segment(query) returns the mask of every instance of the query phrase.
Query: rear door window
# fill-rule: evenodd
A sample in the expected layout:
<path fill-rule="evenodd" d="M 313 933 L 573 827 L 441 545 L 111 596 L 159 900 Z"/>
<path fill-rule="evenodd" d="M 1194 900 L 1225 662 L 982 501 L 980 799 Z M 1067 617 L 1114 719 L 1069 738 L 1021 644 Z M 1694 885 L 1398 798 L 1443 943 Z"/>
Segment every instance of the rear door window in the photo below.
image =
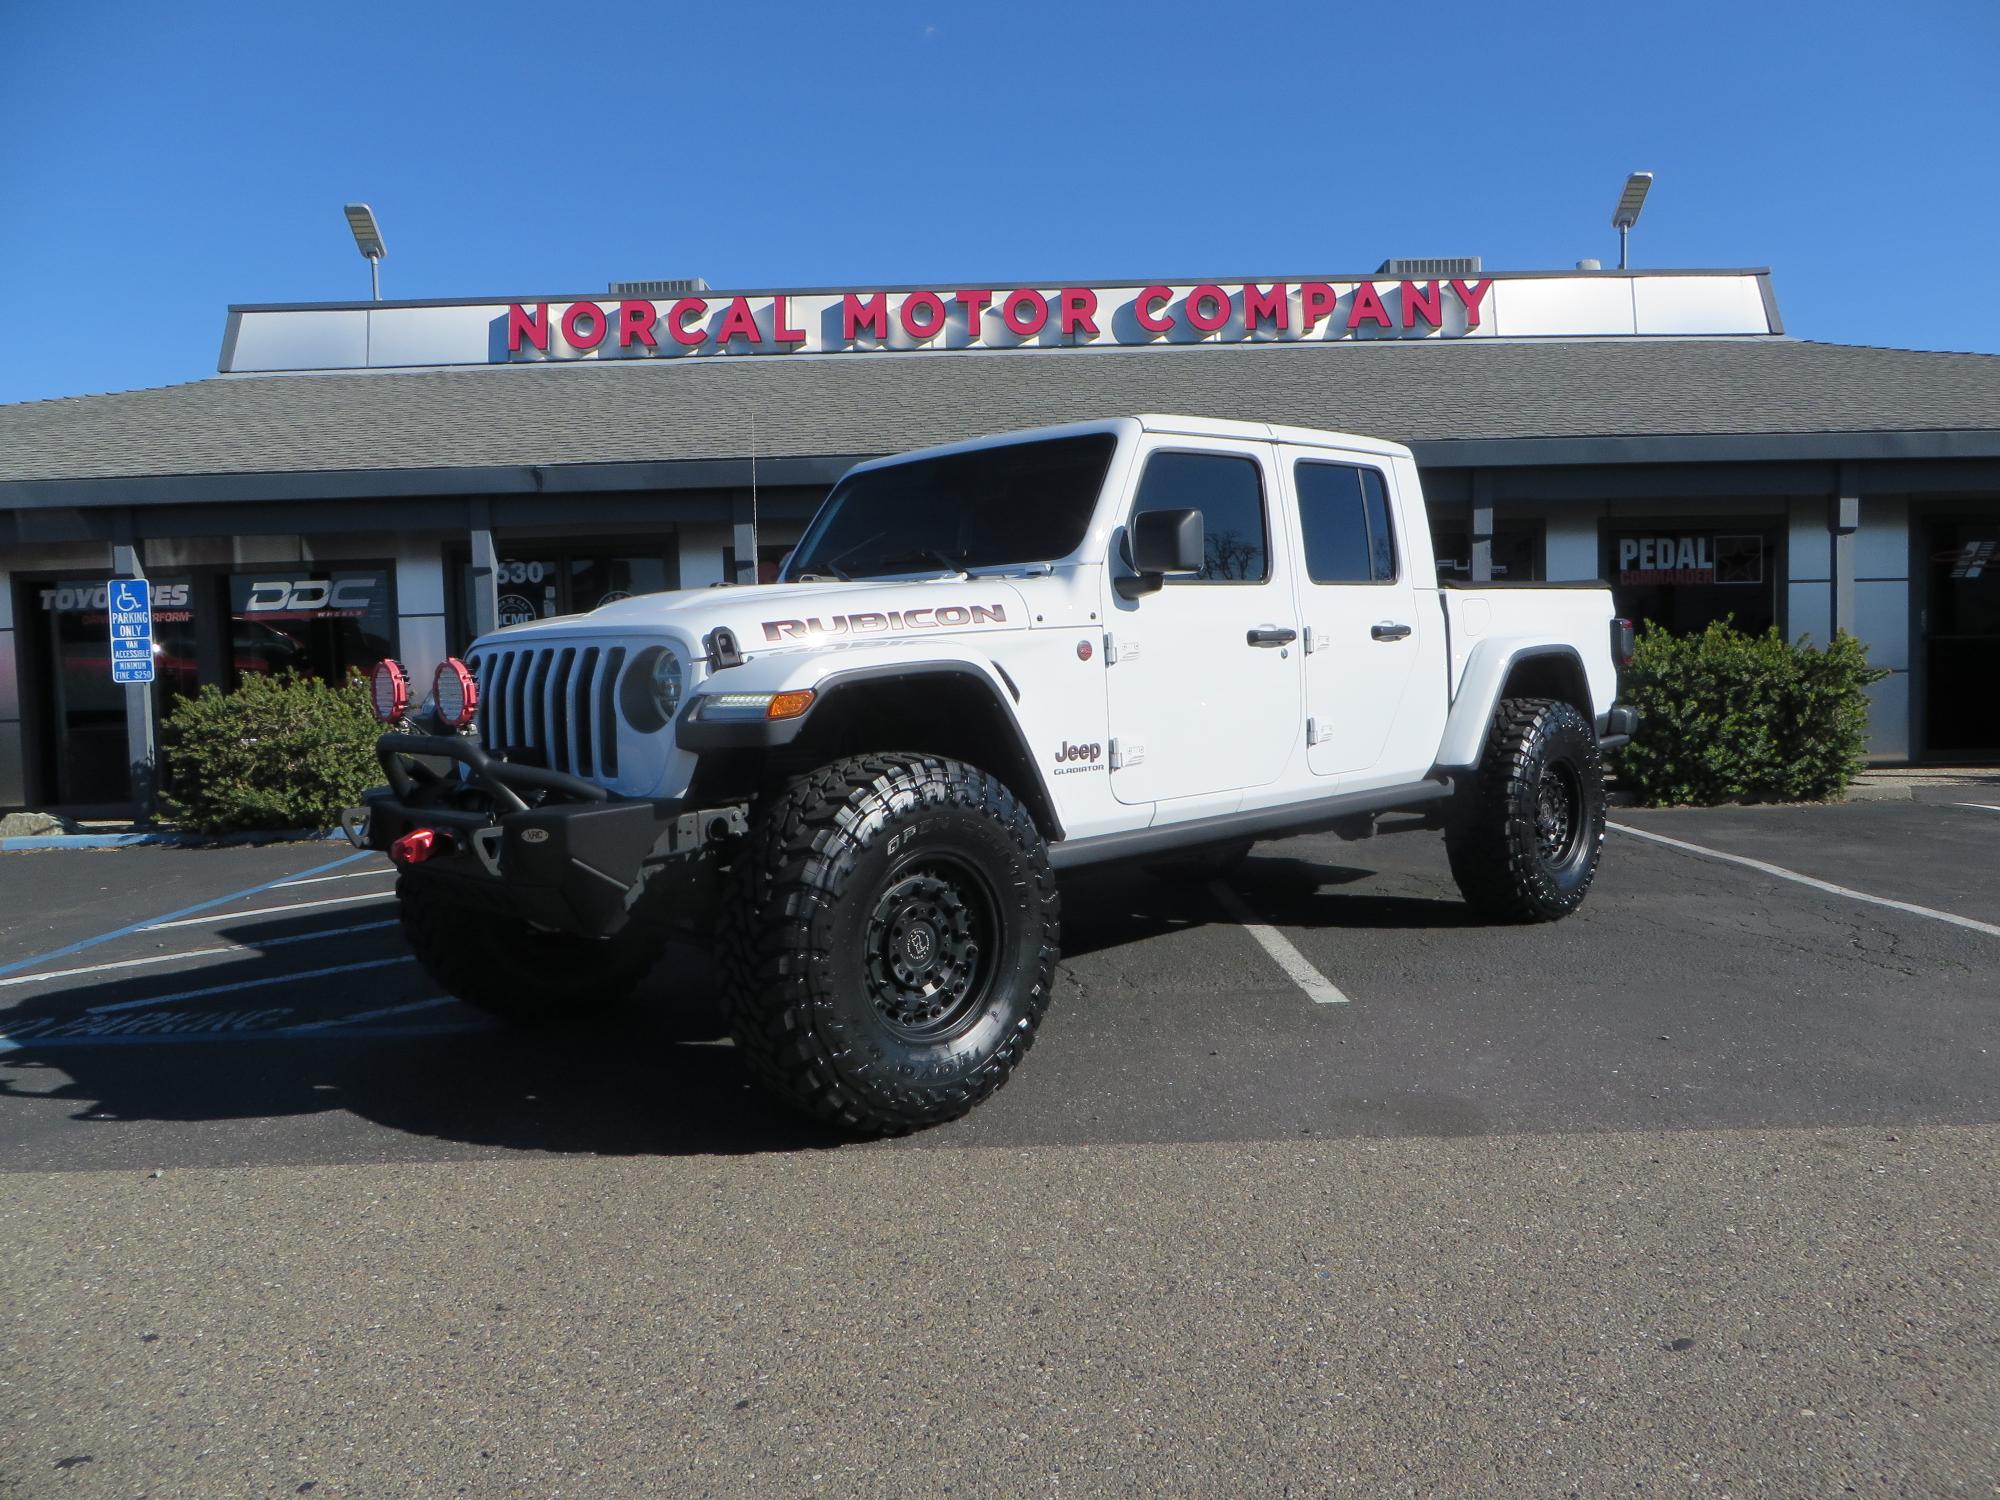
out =
<path fill-rule="evenodd" d="M 1308 575 L 1315 584 L 1383 583 L 1395 580 L 1398 570 L 1398 553 L 1383 474 L 1372 467 L 1302 459 L 1294 467 Z"/>

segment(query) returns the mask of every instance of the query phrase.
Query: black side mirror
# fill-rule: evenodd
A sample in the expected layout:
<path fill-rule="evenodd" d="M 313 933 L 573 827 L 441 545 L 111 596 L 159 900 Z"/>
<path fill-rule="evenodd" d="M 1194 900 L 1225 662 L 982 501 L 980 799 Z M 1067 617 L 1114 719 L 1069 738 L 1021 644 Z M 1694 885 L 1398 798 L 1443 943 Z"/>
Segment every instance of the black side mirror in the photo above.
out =
<path fill-rule="evenodd" d="M 1201 510 L 1190 508 L 1147 511 L 1136 517 L 1126 533 L 1126 555 L 1139 576 L 1118 578 L 1116 586 L 1121 596 L 1129 599 L 1160 589 L 1166 573 L 1199 572 L 1205 561 L 1204 521 Z"/>

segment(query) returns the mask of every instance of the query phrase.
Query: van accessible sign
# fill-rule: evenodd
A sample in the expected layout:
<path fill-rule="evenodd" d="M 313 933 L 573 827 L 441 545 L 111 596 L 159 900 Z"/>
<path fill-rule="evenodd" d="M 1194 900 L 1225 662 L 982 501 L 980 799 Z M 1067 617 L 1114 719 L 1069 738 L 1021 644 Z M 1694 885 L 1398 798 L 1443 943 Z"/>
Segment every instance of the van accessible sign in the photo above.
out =
<path fill-rule="evenodd" d="M 146 579 L 115 578 L 108 585 L 110 659 L 113 683 L 152 683 L 155 679 L 154 647 L 150 584 Z"/>
<path fill-rule="evenodd" d="M 1287 343 L 1414 339 L 1770 335 L 1780 332 L 1764 272 L 1556 273 L 1442 278 L 1255 279 L 1143 284 L 964 284 L 847 290 L 707 292 L 662 300 L 591 296 L 494 302 L 233 307 L 220 367 L 225 372 L 727 356 L 1170 346 L 1201 343 Z"/>

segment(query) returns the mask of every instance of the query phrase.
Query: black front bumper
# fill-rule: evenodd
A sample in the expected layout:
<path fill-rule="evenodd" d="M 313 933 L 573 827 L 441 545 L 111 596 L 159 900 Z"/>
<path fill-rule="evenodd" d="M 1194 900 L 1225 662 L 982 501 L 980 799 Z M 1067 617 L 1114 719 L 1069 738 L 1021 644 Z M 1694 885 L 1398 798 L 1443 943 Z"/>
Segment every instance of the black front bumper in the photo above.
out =
<path fill-rule="evenodd" d="M 429 828 L 441 841 L 432 856 L 403 866 L 406 879 L 428 883 L 448 900 L 582 936 L 603 937 L 621 930 L 647 892 L 670 894 L 673 914 L 694 925 L 703 922 L 721 847 L 743 831 L 742 807 L 698 809 L 678 800 L 617 798 L 598 785 L 566 774 L 500 760 L 470 738 L 392 733 L 381 737 L 376 750 L 390 784 L 365 795 L 363 808 L 343 824 L 356 845 L 386 851 L 408 833 Z M 442 759 L 465 766 L 470 776 L 439 772 L 425 761 Z"/>

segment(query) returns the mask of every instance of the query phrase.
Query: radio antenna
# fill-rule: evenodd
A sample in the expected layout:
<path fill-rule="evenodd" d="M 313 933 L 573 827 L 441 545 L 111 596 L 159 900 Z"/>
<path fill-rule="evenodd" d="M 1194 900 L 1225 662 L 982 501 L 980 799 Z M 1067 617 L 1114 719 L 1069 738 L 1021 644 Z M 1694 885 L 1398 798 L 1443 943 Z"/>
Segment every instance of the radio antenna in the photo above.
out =
<path fill-rule="evenodd" d="M 753 585 L 759 581 L 757 440 L 755 410 L 752 406 L 749 410 L 750 435 L 751 511 L 751 551 L 750 568 Z"/>

